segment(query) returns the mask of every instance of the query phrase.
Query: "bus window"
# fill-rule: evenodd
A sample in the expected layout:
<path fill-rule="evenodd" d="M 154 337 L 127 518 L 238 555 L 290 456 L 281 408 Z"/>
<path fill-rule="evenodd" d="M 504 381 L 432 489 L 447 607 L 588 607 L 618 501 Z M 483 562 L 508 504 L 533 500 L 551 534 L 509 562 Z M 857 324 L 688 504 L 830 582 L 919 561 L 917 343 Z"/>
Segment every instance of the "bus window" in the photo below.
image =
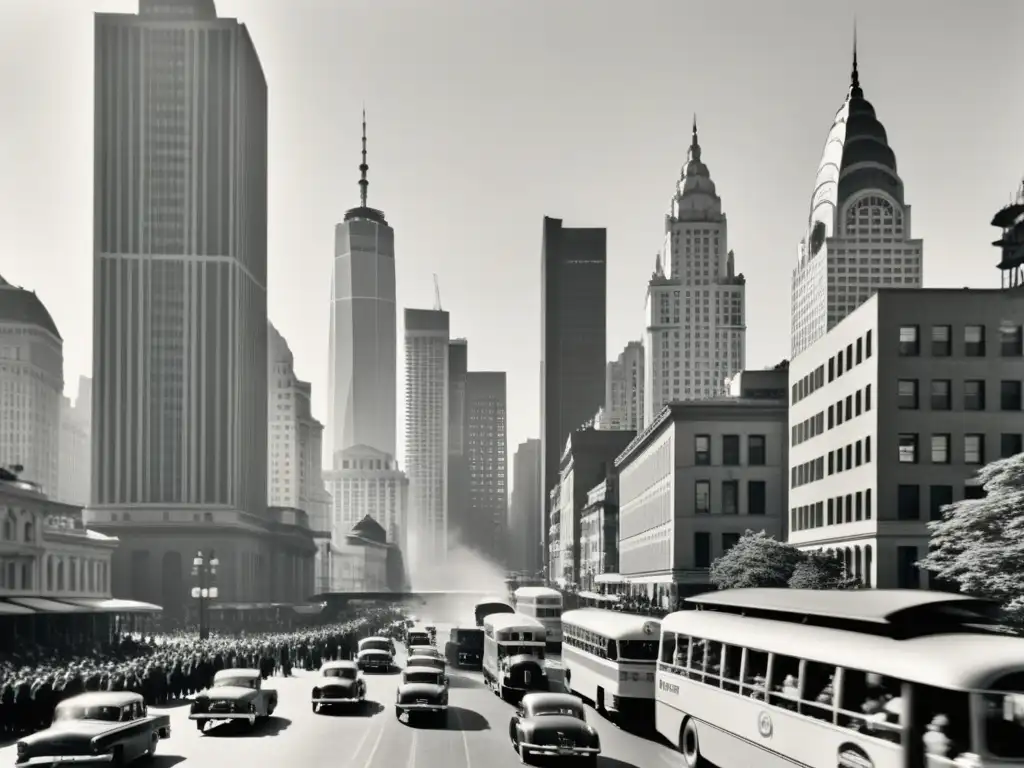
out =
<path fill-rule="evenodd" d="M 1021 673 L 1004 676 L 992 686 L 995 692 L 985 694 L 982 698 L 982 709 L 981 716 L 985 725 L 985 734 L 988 750 L 994 757 L 1011 759 L 1024 757 L 1024 688 Z"/>
<path fill-rule="evenodd" d="M 666 632 L 662 634 L 660 650 L 660 661 L 668 665 L 672 665 L 676 652 L 676 636 L 674 633 Z"/>
<path fill-rule="evenodd" d="M 703 681 L 707 684 L 717 687 L 721 686 L 722 664 L 722 644 L 715 641 L 705 640 L 706 646 L 704 655 L 705 659 L 704 676 Z"/>
<path fill-rule="evenodd" d="M 799 661 L 795 658 L 778 654 L 773 654 L 769 697 L 769 703 L 779 707 L 795 711 L 797 702 L 799 698 Z"/>
<path fill-rule="evenodd" d="M 969 749 L 970 741 L 970 701 L 967 693 L 914 684 L 914 693 L 921 705 L 921 719 L 925 729 L 923 737 L 926 754 L 943 756 L 951 759 L 962 753 L 974 750 Z M 1014 738 L 1016 744 L 1021 737 L 1019 732 Z"/>
<path fill-rule="evenodd" d="M 807 661 L 804 666 L 799 709 L 801 713 L 829 723 L 834 722 L 834 680 L 836 672 L 836 668 L 823 663 Z"/>
<path fill-rule="evenodd" d="M 722 668 L 721 672 L 722 684 L 722 688 L 734 693 L 738 692 L 740 679 L 742 654 L 742 647 L 731 645 L 722 645 Z"/>
<path fill-rule="evenodd" d="M 901 734 L 900 713 L 902 705 L 902 682 L 893 678 L 888 678 L 876 673 L 850 669 L 843 669 L 839 704 L 840 724 L 868 736 L 899 743 Z"/>
<path fill-rule="evenodd" d="M 606 658 L 614 661 L 618 659 L 617 646 L 616 641 L 612 640 L 606 640 Z"/>
<path fill-rule="evenodd" d="M 617 644 L 617 649 L 619 657 L 623 660 L 638 661 L 656 661 L 658 658 L 658 642 L 651 640 L 620 640 Z"/>
<path fill-rule="evenodd" d="M 690 642 L 690 638 L 685 635 L 678 635 L 676 638 L 676 645 L 674 657 L 672 663 L 674 670 L 680 674 L 685 674 L 685 668 L 687 667 Z"/>
<path fill-rule="evenodd" d="M 742 694 L 761 701 L 765 700 L 765 687 L 768 671 L 768 653 L 747 648 L 743 683 L 741 692 Z"/>
<path fill-rule="evenodd" d="M 692 680 L 700 681 L 704 679 L 704 653 L 707 649 L 708 645 L 708 640 L 702 640 L 698 637 L 690 637 L 690 647 L 694 656 L 690 660 L 690 670 L 687 676 Z"/>

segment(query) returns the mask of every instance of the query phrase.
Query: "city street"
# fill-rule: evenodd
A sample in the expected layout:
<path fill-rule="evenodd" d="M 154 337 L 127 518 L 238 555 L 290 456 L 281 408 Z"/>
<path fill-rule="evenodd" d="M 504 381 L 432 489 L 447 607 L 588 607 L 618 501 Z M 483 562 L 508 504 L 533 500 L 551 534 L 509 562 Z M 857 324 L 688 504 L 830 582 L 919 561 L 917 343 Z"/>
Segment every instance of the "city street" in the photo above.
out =
<path fill-rule="evenodd" d="M 485 688 L 479 672 L 452 672 L 449 719 L 446 729 L 396 720 L 393 704 L 399 675 L 367 674 L 368 700 L 362 711 L 313 714 L 310 703 L 313 673 L 299 671 L 293 678 L 273 678 L 267 682 L 280 692 L 277 712 L 266 724 L 252 728 L 225 723 L 201 735 L 188 717 L 188 704 L 152 710 L 169 712 L 172 720 L 172 738 L 160 744 L 157 758 L 149 764 L 155 768 L 167 768 L 188 763 L 221 767 L 240 766 L 332 765 L 359 768 L 501 768 L 521 765 L 509 743 L 508 724 L 514 709 Z M 666 768 L 680 765 L 680 757 L 663 745 L 626 733 L 588 709 L 588 720 L 600 733 L 603 751 L 599 764 L 603 768 Z M 0 749 L 0 765 L 15 764 L 15 745 Z M 439 626 L 438 643 L 447 635 L 447 627 Z M 404 653 L 400 648 L 398 662 L 404 664 Z"/>

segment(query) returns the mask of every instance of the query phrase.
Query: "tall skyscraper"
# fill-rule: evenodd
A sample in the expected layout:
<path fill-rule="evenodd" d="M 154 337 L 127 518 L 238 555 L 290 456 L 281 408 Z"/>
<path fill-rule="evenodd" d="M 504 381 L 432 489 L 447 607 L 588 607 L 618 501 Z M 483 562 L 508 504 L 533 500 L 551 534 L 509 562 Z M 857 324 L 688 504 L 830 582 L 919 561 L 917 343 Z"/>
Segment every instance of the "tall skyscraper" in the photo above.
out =
<path fill-rule="evenodd" d="M 396 435 L 396 399 L 397 331 L 396 324 L 394 230 L 389 226 L 382 211 L 367 207 L 368 179 L 365 110 L 363 114 L 362 156 L 360 186 L 360 206 L 346 211 L 343 222 L 336 225 L 332 272 L 328 383 L 328 405 L 329 455 L 357 445 L 369 446 L 389 455 L 395 455 Z"/>
<path fill-rule="evenodd" d="M 73 403 L 69 397 L 62 397 L 59 445 L 58 478 L 56 498 L 61 501 L 82 506 L 87 505 L 90 495 L 91 468 L 91 381 L 88 377 L 80 376 L 77 395 Z"/>
<path fill-rule="evenodd" d="M 58 493 L 61 405 L 64 387 L 62 338 L 49 312 L 34 292 L 12 285 L 0 277 L 0 404 L 0 467 L 21 466 L 20 479 L 36 483 L 50 496 Z"/>
<path fill-rule="evenodd" d="M 471 535 L 470 528 L 469 467 L 467 448 L 467 381 L 468 345 L 466 339 L 452 339 L 449 343 L 449 376 L 448 449 L 447 492 L 449 543 L 468 543 Z"/>
<path fill-rule="evenodd" d="M 541 485 L 541 443 L 539 439 L 531 438 L 518 446 L 513 459 L 513 483 L 511 495 L 508 542 L 513 553 L 508 566 L 512 571 L 523 571 L 532 577 L 543 567 L 541 527 L 544 507 L 540 505 Z"/>
<path fill-rule="evenodd" d="M 139 14 L 97 13 L 95 27 L 93 384 L 91 522 L 122 539 L 114 558 L 114 587 L 165 606 L 165 615 L 178 615 L 188 597 L 187 574 L 198 544 L 217 550 L 221 600 L 248 601 L 260 592 L 271 556 L 265 532 L 256 532 L 251 521 L 267 518 L 267 86 L 258 56 L 245 24 L 217 16 L 213 0 L 140 0 Z"/>
<path fill-rule="evenodd" d="M 550 517 L 549 490 L 559 477 L 559 461 L 570 433 L 592 418 L 604 401 L 604 380 L 606 357 L 606 281 L 607 265 L 606 248 L 607 234 L 604 228 L 564 228 L 561 220 L 544 217 L 542 244 L 541 434 L 543 459 L 539 508 L 544 510 L 543 521 L 544 553 L 548 552 Z"/>
<path fill-rule="evenodd" d="M 504 565 L 510 553 L 506 543 L 508 504 L 508 474 L 506 408 L 506 372 L 483 372 L 469 371 L 467 378 L 466 396 L 467 440 L 466 453 L 468 461 L 469 487 L 469 517 L 472 534 L 469 544 L 493 562 Z"/>
<path fill-rule="evenodd" d="M 645 357 L 643 344 L 638 341 L 630 341 L 616 360 L 607 363 L 605 383 L 605 403 L 595 420 L 594 428 L 604 430 L 629 430 L 638 431 L 642 428 L 644 413 L 644 361 Z"/>
<path fill-rule="evenodd" d="M 726 379 L 743 370 L 745 359 L 745 278 L 735 273 L 734 255 L 728 248 L 728 222 L 707 166 L 702 161 L 696 121 L 694 117 L 690 148 L 665 220 L 665 240 L 648 287 L 646 302 L 644 424 L 650 424 L 667 402 L 705 398 L 726 393 Z"/>
<path fill-rule="evenodd" d="M 882 287 L 921 288 L 923 279 L 923 240 L 911 237 L 911 209 L 905 200 L 903 182 L 898 173 L 895 154 L 888 144 L 886 130 L 876 117 L 874 107 L 865 99 L 860 83 L 855 39 L 850 88 L 828 134 L 815 182 L 806 234 L 798 246 L 798 259 L 792 273 L 791 318 L 791 356 L 796 357 Z"/>
<path fill-rule="evenodd" d="M 405 402 L 406 414 L 405 437 L 405 462 L 409 485 L 408 525 L 409 571 L 415 581 L 418 572 L 443 562 L 448 550 L 448 493 L 449 314 L 441 310 L 406 309 L 404 313 L 405 333 Z"/>

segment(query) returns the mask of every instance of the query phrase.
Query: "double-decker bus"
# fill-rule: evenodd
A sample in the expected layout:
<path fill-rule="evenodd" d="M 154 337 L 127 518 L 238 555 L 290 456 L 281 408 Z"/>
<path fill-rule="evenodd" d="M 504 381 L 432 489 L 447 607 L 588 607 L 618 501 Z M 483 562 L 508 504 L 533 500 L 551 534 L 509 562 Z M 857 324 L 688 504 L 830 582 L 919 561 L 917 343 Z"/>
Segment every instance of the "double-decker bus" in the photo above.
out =
<path fill-rule="evenodd" d="M 549 645 L 557 647 L 562 641 L 562 625 L 561 621 L 563 602 L 561 593 L 557 590 L 541 586 L 524 586 L 517 589 L 513 596 L 514 607 L 517 613 L 535 618 L 547 629 L 547 641 Z"/>
<path fill-rule="evenodd" d="M 767 768 L 952 768 L 956 766 L 1024 766 L 1024 640 L 993 628 L 997 604 L 961 595 L 913 590 L 862 590 L 736 589 L 704 594 L 687 599 L 698 609 L 672 613 L 662 621 L 655 718 L 658 732 L 680 750 L 686 768 L 713 765 Z"/>
<path fill-rule="evenodd" d="M 591 608 L 567 611 L 562 616 L 562 659 L 564 685 L 569 690 L 594 703 L 596 709 L 605 716 L 634 712 L 649 715 L 653 702 L 660 622 L 652 618 Z"/>

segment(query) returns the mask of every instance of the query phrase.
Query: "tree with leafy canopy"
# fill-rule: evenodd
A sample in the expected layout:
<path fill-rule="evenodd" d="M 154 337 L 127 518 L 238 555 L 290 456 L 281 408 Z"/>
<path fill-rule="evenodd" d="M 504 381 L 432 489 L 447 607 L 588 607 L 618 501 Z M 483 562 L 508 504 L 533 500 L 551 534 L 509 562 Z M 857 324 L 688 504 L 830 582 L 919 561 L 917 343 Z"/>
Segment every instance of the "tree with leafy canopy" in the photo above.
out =
<path fill-rule="evenodd" d="M 1024 619 L 1024 453 L 987 464 L 976 474 L 986 493 L 984 498 L 960 500 L 944 507 L 942 519 L 930 522 L 931 552 L 916 565 L 937 577 L 957 583 L 963 592 L 1000 601 L 1005 607 L 1008 617 L 1019 622 Z"/>
<path fill-rule="evenodd" d="M 804 552 L 789 544 L 777 540 L 763 531 L 755 532 L 748 529 L 731 549 L 711 565 L 710 580 L 719 589 L 758 587 L 825 589 L 846 589 L 858 586 L 857 580 L 848 577 L 843 562 L 833 553 L 825 551 Z"/>

